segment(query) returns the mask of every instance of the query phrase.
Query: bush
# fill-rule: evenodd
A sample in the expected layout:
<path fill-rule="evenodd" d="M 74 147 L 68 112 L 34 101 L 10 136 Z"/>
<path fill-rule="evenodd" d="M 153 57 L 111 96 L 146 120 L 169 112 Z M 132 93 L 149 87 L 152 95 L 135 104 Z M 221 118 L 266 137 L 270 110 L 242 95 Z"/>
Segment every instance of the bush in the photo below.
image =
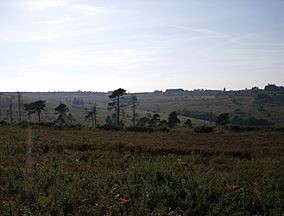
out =
<path fill-rule="evenodd" d="M 137 127 L 129 126 L 131 127 L 126 127 L 125 130 L 127 131 L 142 132 L 153 132 L 153 128 L 145 127 Z"/>
<path fill-rule="evenodd" d="M 256 131 L 262 129 L 258 127 L 248 126 L 242 126 L 236 125 L 232 125 L 228 128 L 231 130 L 235 132 L 239 132 L 252 131 Z"/>
<path fill-rule="evenodd" d="M 0 125 L 8 125 L 7 121 L 3 120 L 1 120 L 0 123 Z"/>
<path fill-rule="evenodd" d="M 271 122 L 266 119 L 258 119 L 254 117 L 246 118 L 242 118 L 236 115 L 231 118 L 230 123 L 234 125 L 247 126 L 269 126 L 273 125 L 272 122 Z"/>
<path fill-rule="evenodd" d="M 216 124 L 219 125 L 224 126 L 229 123 L 229 113 L 222 113 L 218 116 L 217 117 Z"/>
<path fill-rule="evenodd" d="M 216 121 L 217 117 L 214 113 L 210 112 L 196 111 L 192 111 L 184 109 L 182 110 L 177 111 L 177 115 L 181 115 L 182 116 L 194 118 L 202 120 L 204 120 L 212 122 L 212 121 Z"/>
<path fill-rule="evenodd" d="M 163 132 L 169 132 L 169 128 L 165 127 L 160 127 L 160 131 Z"/>
<path fill-rule="evenodd" d="M 111 130 L 121 130 L 116 126 L 112 125 L 108 125 L 104 124 L 106 125 L 98 125 L 97 127 L 98 129 Z"/>
<path fill-rule="evenodd" d="M 195 127 L 194 130 L 195 132 L 200 133 L 209 133 L 213 131 L 213 127 L 204 125 L 203 126 Z"/>

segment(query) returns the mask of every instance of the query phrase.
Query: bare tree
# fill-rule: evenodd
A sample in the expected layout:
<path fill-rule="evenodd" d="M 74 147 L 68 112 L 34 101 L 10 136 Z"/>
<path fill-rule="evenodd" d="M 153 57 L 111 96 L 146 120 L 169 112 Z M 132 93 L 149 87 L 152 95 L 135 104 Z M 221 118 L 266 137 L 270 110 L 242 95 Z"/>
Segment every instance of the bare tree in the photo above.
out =
<path fill-rule="evenodd" d="M 94 127 L 96 127 L 97 123 L 96 117 L 97 113 L 97 108 L 95 104 L 92 108 L 93 109 L 89 112 L 88 113 L 85 117 L 87 119 L 85 120 L 90 119 L 91 119 L 92 123 L 92 127 L 96 126 Z"/>

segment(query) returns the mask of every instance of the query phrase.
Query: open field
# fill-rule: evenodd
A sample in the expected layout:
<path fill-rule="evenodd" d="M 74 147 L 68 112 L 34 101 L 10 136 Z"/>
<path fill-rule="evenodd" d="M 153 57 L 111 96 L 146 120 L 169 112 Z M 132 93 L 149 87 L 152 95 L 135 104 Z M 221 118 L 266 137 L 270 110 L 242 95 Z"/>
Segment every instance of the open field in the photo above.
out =
<path fill-rule="evenodd" d="M 284 195 L 284 133 L 273 131 L 260 131 L 236 133 L 222 128 L 217 128 L 211 133 L 197 133 L 189 129 L 174 129 L 167 132 L 150 132 L 110 131 L 86 128 L 57 130 L 53 128 L 24 128 L 17 126 L 2 126 L 0 128 L 0 215 L 22 215 L 26 214 L 39 215 L 283 215 L 284 209 L 283 199 Z"/>

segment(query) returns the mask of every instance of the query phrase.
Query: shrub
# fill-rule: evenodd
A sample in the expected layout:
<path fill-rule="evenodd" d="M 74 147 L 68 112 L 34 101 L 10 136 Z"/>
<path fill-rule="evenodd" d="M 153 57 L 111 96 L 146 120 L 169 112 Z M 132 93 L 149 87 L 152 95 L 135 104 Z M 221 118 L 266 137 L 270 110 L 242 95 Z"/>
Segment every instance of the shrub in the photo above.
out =
<path fill-rule="evenodd" d="M 169 128 L 165 127 L 160 127 L 160 131 L 163 132 L 169 132 Z"/>
<path fill-rule="evenodd" d="M 1 120 L 0 123 L 0 125 L 8 125 L 7 121 L 3 120 Z"/>
<path fill-rule="evenodd" d="M 142 132 L 153 132 L 153 128 L 145 127 L 137 127 L 129 126 L 131 127 L 126 127 L 125 130 L 127 131 Z"/>
<path fill-rule="evenodd" d="M 213 127 L 204 125 L 203 126 L 195 127 L 194 130 L 195 132 L 200 133 L 209 133 L 213 131 Z"/>
<path fill-rule="evenodd" d="M 256 131 L 262 129 L 258 127 L 248 126 L 242 126 L 236 125 L 232 125 L 228 128 L 231 130 L 235 132 L 239 132 L 252 131 Z"/>
<path fill-rule="evenodd" d="M 97 127 L 98 129 L 111 130 L 120 130 L 117 126 L 111 125 L 104 124 L 106 125 L 98 125 Z"/>

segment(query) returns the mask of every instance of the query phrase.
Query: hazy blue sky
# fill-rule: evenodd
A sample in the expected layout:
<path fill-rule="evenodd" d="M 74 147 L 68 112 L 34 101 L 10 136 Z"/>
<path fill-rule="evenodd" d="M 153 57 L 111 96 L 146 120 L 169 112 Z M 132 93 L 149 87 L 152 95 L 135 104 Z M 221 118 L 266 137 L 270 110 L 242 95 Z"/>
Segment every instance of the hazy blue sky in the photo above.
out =
<path fill-rule="evenodd" d="M 187 89 L 203 88 L 220 89 L 237 89 L 256 86 L 263 87 L 268 83 L 284 85 L 284 0 L 0 0 L 0 91 L 32 91 L 77 90 L 106 91 L 121 87 L 131 91 L 148 91 L 179 87 Z"/>

